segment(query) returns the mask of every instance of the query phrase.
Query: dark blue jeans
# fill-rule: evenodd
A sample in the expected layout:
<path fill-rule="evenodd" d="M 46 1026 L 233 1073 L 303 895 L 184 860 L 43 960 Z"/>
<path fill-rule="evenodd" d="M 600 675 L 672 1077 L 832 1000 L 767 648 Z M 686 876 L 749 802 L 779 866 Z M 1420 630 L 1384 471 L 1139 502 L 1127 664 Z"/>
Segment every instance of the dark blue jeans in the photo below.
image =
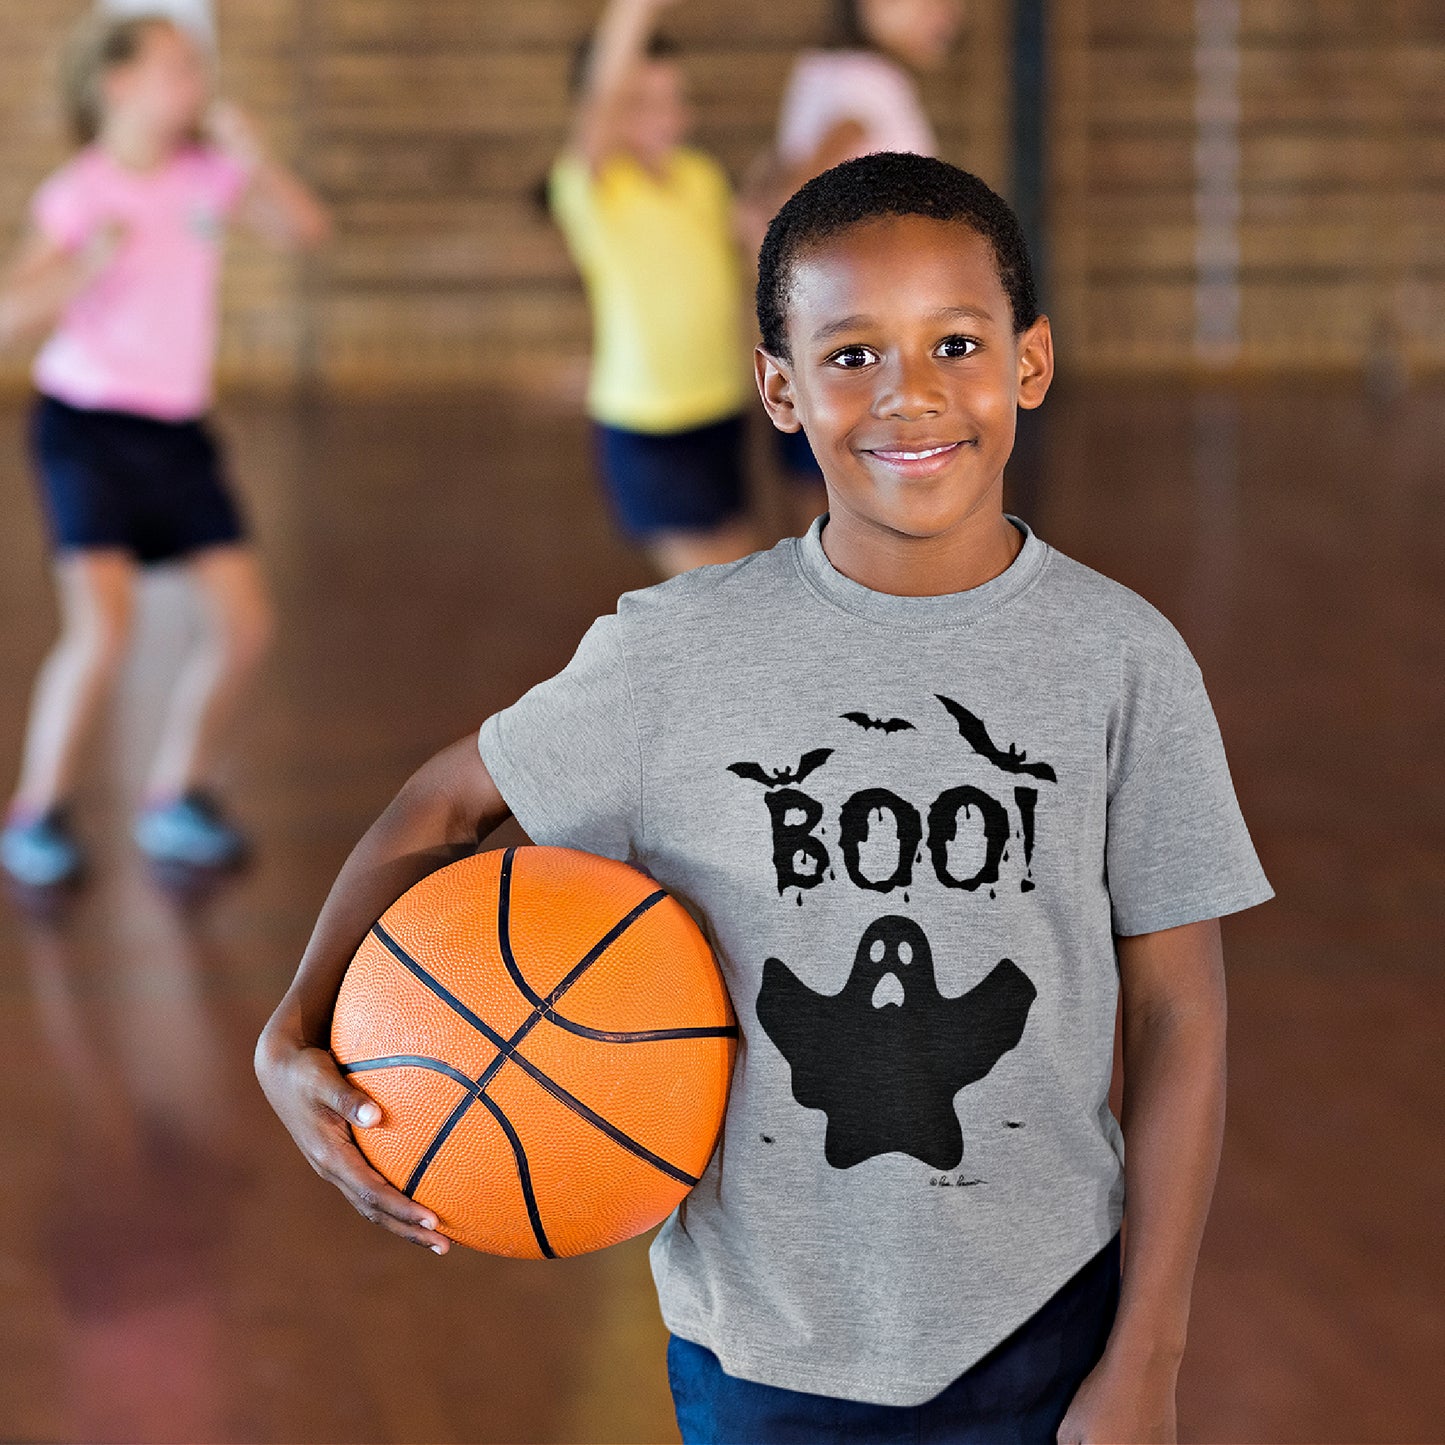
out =
<path fill-rule="evenodd" d="M 912 1408 L 867 1404 L 778 1388 L 728 1376 L 710 1350 L 674 1335 L 668 1347 L 669 1377 L 684 1445 L 924 1445 L 1051 1445 L 1075 1392 L 1101 1356 L 1114 1319 L 1119 1297 L 1120 1245 L 1118 1236 L 1020 1328 L 931 1400 Z"/>

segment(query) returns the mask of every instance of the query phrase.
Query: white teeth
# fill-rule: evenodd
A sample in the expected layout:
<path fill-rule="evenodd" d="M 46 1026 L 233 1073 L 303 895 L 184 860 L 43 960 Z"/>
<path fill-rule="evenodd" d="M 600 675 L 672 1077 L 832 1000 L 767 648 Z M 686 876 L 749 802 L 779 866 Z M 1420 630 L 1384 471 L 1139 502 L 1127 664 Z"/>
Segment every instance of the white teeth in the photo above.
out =
<path fill-rule="evenodd" d="M 907 451 L 881 451 L 876 454 L 890 460 L 919 460 L 929 458 L 943 453 L 952 450 L 952 444 L 915 452 Z"/>

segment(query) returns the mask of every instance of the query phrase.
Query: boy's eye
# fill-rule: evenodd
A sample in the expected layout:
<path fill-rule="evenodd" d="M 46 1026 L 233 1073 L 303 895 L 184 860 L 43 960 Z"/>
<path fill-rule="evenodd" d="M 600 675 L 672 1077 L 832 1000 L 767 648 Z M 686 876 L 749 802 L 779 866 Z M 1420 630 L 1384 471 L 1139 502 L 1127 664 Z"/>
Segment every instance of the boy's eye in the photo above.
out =
<path fill-rule="evenodd" d="M 955 335 L 946 338 L 940 342 L 937 350 L 939 355 L 947 359 L 956 359 L 968 357 L 978 348 L 978 343 L 974 340 L 965 336 Z"/>
<path fill-rule="evenodd" d="M 845 347 L 832 354 L 827 360 L 827 364 L 834 365 L 844 369 L 858 369 L 865 366 L 874 359 L 874 353 L 868 348 L 860 345 Z"/>

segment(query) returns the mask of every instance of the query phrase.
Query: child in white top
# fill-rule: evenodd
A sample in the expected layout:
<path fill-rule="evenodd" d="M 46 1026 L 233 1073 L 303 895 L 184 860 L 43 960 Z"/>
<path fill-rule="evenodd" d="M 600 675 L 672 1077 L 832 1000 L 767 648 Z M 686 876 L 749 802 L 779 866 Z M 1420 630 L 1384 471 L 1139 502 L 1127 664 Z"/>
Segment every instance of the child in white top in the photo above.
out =
<path fill-rule="evenodd" d="M 752 166 L 739 208 L 740 228 L 755 253 L 772 217 L 785 200 L 810 179 L 842 161 L 883 151 L 937 155 L 937 139 L 918 92 L 916 74 L 937 70 L 946 60 L 956 39 L 962 15 L 961 0 L 838 0 L 832 45 L 803 52 L 796 61 L 782 102 L 775 144 Z M 795 519 L 800 529 L 824 507 L 821 473 L 804 434 L 774 433 L 773 442 L 780 465 L 793 487 Z"/>
<path fill-rule="evenodd" d="M 937 141 L 917 90 L 916 75 L 938 69 L 946 60 L 956 39 L 962 17 L 961 0 L 839 0 L 832 45 L 803 52 L 795 63 L 782 103 L 775 145 L 754 163 L 747 188 L 748 222 L 759 244 L 767 224 L 782 202 L 813 176 L 845 160 L 882 151 L 936 155 Z"/>

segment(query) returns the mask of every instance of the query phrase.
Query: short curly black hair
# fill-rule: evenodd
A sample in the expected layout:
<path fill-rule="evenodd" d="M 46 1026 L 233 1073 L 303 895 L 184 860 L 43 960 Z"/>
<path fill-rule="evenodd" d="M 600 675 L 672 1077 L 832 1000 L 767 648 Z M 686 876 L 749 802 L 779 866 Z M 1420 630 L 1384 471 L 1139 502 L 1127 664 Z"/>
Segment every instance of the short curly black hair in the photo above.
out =
<path fill-rule="evenodd" d="M 772 220 L 760 251 L 756 303 L 763 348 L 773 355 L 788 359 L 786 328 L 789 293 L 795 262 L 821 242 L 862 222 L 889 217 L 916 216 L 965 224 L 982 236 L 993 249 L 1002 286 L 1009 299 L 1016 335 L 1034 323 L 1039 314 L 1031 260 L 1021 226 L 1010 205 L 977 176 L 940 160 L 913 154 L 884 151 L 844 162 L 807 181 L 783 206 Z"/>

